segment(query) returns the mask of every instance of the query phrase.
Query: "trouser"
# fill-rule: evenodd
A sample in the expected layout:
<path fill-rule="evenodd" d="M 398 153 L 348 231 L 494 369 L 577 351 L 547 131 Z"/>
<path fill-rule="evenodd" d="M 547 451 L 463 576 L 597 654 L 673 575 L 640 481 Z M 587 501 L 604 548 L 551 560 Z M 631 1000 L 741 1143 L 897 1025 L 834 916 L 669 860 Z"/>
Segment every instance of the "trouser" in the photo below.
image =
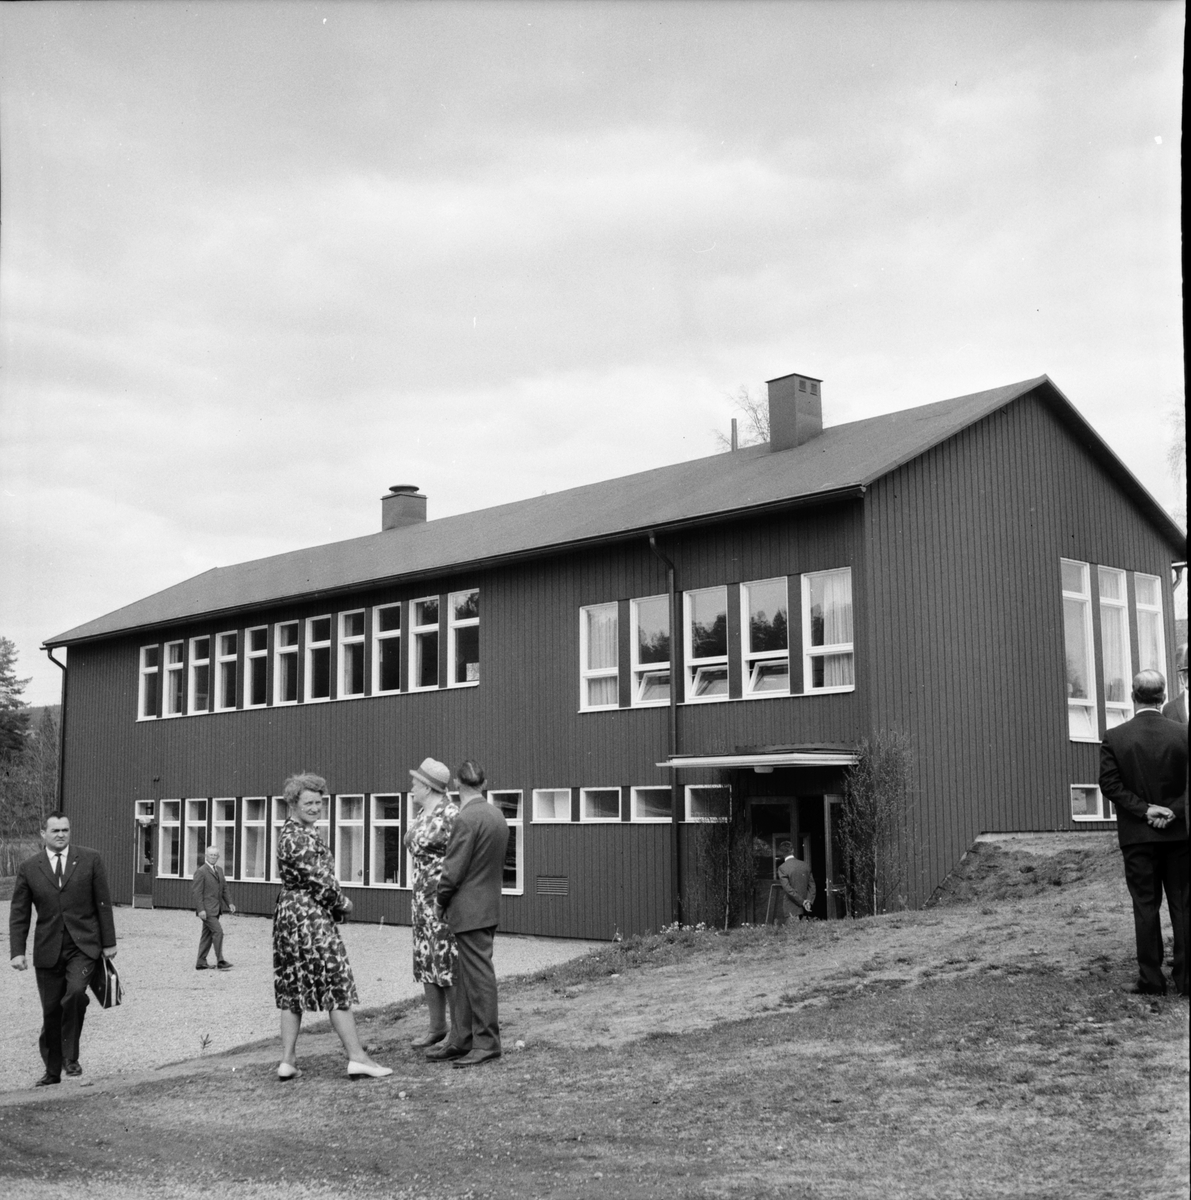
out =
<path fill-rule="evenodd" d="M 202 922 L 202 931 L 200 937 L 197 960 L 199 964 L 206 961 L 209 951 L 214 948 L 216 963 L 223 962 L 223 930 L 218 916 L 209 912 L 207 916 Z"/>
<path fill-rule="evenodd" d="M 450 1041 L 461 1050 L 489 1054 L 501 1054 L 498 1012 L 497 988 L 492 956 L 495 927 L 454 933 L 459 955 L 456 985 L 453 990 L 455 1027 Z"/>
<path fill-rule="evenodd" d="M 61 1077 L 63 1062 L 77 1062 L 85 1012 L 89 1003 L 87 989 L 96 961 L 81 951 L 64 930 L 58 963 L 50 968 L 34 968 L 43 1011 L 43 1024 L 39 1040 L 39 1049 L 48 1075 Z"/>
<path fill-rule="evenodd" d="M 1161 895 L 1165 892 L 1173 933 L 1172 977 L 1176 990 L 1185 995 L 1188 991 L 1187 933 L 1189 895 L 1189 846 L 1186 840 L 1179 842 L 1149 842 L 1122 846 L 1126 881 L 1133 903 L 1139 984 L 1148 989 L 1164 992 L 1166 983 L 1161 970 L 1164 955 L 1160 918 Z"/>
<path fill-rule="evenodd" d="M 783 912 L 786 921 L 795 919 L 800 920 L 811 920 L 811 913 L 804 909 L 802 903 L 784 894 L 782 898 Z"/>

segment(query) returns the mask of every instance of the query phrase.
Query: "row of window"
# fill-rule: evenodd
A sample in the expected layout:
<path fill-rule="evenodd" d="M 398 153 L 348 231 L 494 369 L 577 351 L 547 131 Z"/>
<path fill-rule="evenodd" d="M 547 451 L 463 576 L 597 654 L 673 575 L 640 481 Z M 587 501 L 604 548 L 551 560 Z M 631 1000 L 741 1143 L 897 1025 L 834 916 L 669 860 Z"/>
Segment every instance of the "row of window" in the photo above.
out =
<path fill-rule="evenodd" d="M 473 685 L 479 682 L 479 591 L 472 590 L 255 627 L 143 646 L 140 650 L 138 716 L 142 720 L 396 693 Z M 445 664 L 439 652 L 445 607 Z M 408 624 L 408 640 L 403 668 L 403 629 Z"/>
<path fill-rule="evenodd" d="M 136 801 L 136 816 L 142 828 L 139 870 L 163 878 L 189 878 L 197 868 L 209 844 L 219 849 L 223 868 L 229 880 L 279 882 L 276 856 L 277 834 L 289 811 L 282 796 L 247 796 Z M 398 888 L 412 887 L 412 861 L 402 841 L 414 818 L 412 796 L 407 793 L 340 794 L 324 798 L 323 814 L 314 827 L 334 853 L 337 877 L 344 885 Z M 534 789 L 531 806 L 532 823 L 672 822 L 672 790 L 668 787 Z M 500 808 L 509 824 L 509 843 L 505 861 L 503 889 L 506 894 L 523 893 L 523 792 L 492 790 L 487 799 Z M 684 819 L 693 822 L 726 820 L 729 814 L 730 788 L 694 785 L 684 789 Z M 152 827 L 158 828 L 154 846 Z"/>
<path fill-rule="evenodd" d="M 789 577 L 784 577 L 685 591 L 682 596 L 683 666 L 680 699 L 687 703 L 726 700 L 736 694 L 748 698 L 845 691 L 855 688 L 851 568 L 844 568 L 795 576 L 800 594 L 799 644 L 792 649 L 789 616 Z M 627 601 L 629 700 L 631 707 L 670 703 L 671 618 L 669 597 L 661 595 Z M 581 709 L 594 710 L 621 707 L 621 603 L 613 602 L 581 608 L 580 633 Z M 739 638 L 729 637 L 729 604 L 739 606 Z M 732 686 L 732 672 L 738 673 L 739 691 Z M 795 677 L 795 668 L 801 672 L 801 687 Z"/>
<path fill-rule="evenodd" d="M 1098 708 L 1101 698 L 1101 679 L 1105 729 L 1112 728 L 1132 718 L 1132 685 L 1133 673 L 1129 613 L 1129 584 L 1131 575 L 1138 656 L 1137 671 L 1151 669 L 1167 674 L 1160 578 L 1106 566 L 1062 559 L 1061 565 L 1069 738 L 1074 741 L 1100 741 L 1101 735 Z M 1097 659 L 1094 623 L 1098 615 L 1100 652 Z"/>

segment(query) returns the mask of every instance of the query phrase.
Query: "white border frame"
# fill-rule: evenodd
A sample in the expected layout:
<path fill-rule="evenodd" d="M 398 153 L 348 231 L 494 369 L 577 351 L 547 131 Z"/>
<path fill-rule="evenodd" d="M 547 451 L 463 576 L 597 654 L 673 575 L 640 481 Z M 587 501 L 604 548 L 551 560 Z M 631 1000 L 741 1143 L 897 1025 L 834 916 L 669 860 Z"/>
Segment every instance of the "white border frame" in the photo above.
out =
<path fill-rule="evenodd" d="M 334 857 L 336 878 L 343 887 L 362 887 L 366 885 L 368 865 L 366 827 L 369 807 L 366 793 L 344 793 L 335 795 L 334 800 L 335 838 Z M 341 874 L 342 866 L 340 856 L 345 840 L 340 836 L 345 829 L 358 829 L 360 838 L 360 878 L 356 880 L 344 879 Z M 360 819 L 345 818 L 343 814 L 344 801 L 360 801 Z"/>
<path fill-rule="evenodd" d="M 793 676 L 790 647 L 790 624 L 789 581 L 787 576 L 777 576 L 764 579 L 743 581 L 739 585 L 741 667 L 742 699 L 765 699 L 791 696 Z M 748 588 L 777 583 L 781 583 L 784 597 L 787 631 L 787 645 L 784 652 L 771 651 L 751 652 L 751 618 Z M 787 685 L 785 690 L 752 690 L 751 683 L 753 669 L 760 664 L 779 663 L 784 661 L 786 665 Z"/>
<path fill-rule="evenodd" d="M 723 702 L 730 699 L 728 616 L 729 597 L 727 585 L 714 585 L 683 592 L 683 622 L 684 676 L 683 701 L 688 704 L 698 704 Z M 694 658 L 692 646 L 692 614 L 694 597 L 716 592 L 723 595 L 723 612 L 725 632 L 725 650 L 723 655 Z M 722 671 L 723 675 L 723 693 L 701 696 L 695 695 L 695 688 L 703 671 Z"/>
<path fill-rule="evenodd" d="M 441 684 L 439 677 L 439 665 L 440 661 L 438 640 L 442 635 L 442 597 L 437 595 L 426 595 L 409 601 L 409 627 L 410 640 L 408 656 L 409 682 L 409 692 L 437 690 Z M 435 680 L 433 684 L 421 685 L 417 682 L 420 650 L 423 639 L 431 633 L 435 634 Z M 418 605 L 427 603 L 431 601 L 437 605 L 437 615 L 434 623 L 417 624 Z"/>
<path fill-rule="evenodd" d="M 276 707 L 297 705 L 301 699 L 300 659 L 301 645 L 301 624 L 298 619 L 274 622 L 273 627 L 273 687 L 272 704 Z M 281 696 L 284 677 L 283 660 L 292 658 L 294 665 L 294 700 L 286 700 Z M 281 631 L 292 627 L 294 631 L 294 642 L 283 645 Z"/>
<path fill-rule="evenodd" d="M 399 890 L 409 890 L 408 860 L 409 854 L 404 845 L 404 837 L 407 827 L 405 821 L 408 803 L 407 794 L 400 792 L 367 793 L 367 807 L 371 839 L 368 857 L 368 886 L 392 891 Z M 393 883 L 378 877 L 378 870 L 381 866 L 378 856 L 383 850 L 383 833 L 390 829 L 397 829 L 402 846 L 397 882 Z M 378 817 L 378 801 L 396 801 L 400 814 L 396 820 Z"/>
<path fill-rule="evenodd" d="M 622 787 L 617 786 L 597 786 L 593 787 L 580 787 L 579 792 L 579 818 L 581 824 L 605 824 L 622 823 L 623 803 Z M 587 815 L 586 808 L 589 795 L 596 792 L 615 792 L 617 799 L 617 813 L 615 817 L 595 816 Z"/>
<path fill-rule="evenodd" d="M 240 872 L 238 877 L 241 882 L 267 882 L 269 865 L 268 856 L 268 838 L 269 796 L 245 796 L 241 798 L 240 845 Z M 250 828 L 259 830 L 261 839 L 261 876 L 249 876 L 246 871 L 247 851 L 247 832 Z M 262 805 L 262 816 L 258 819 L 248 819 L 248 804 L 254 801 L 260 801 Z"/>
<path fill-rule="evenodd" d="M 357 608 L 337 613 L 336 629 L 338 641 L 336 693 L 336 699 L 363 699 L 368 693 L 367 630 L 367 608 Z M 349 693 L 346 689 L 346 680 L 348 660 L 348 647 L 360 646 L 360 656 L 359 691 Z M 346 629 L 347 618 L 359 616 L 361 628 L 359 634 L 347 634 Z"/>
<path fill-rule="evenodd" d="M 730 785 L 720 784 L 709 785 L 705 784 L 697 784 L 684 786 L 684 804 L 683 819 L 684 823 L 725 823 L 731 820 L 729 816 L 721 817 L 691 816 L 691 807 L 692 793 L 699 791 L 722 791 L 728 794 L 730 813 L 731 805 L 732 790 Z"/>
<path fill-rule="evenodd" d="M 404 631 L 405 616 L 402 601 L 373 605 L 372 613 L 372 695 L 393 695 L 402 693 L 402 679 L 400 662 L 401 648 L 401 641 Z M 381 666 L 381 645 L 389 642 L 394 642 L 398 658 L 397 667 L 397 688 L 382 689 L 380 676 Z M 382 630 L 380 613 L 397 609 L 398 619 L 398 626 L 396 630 Z M 396 793 L 376 793 L 380 795 L 398 794 Z"/>
<path fill-rule="evenodd" d="M 214 649 L 212 635 L 206 634 L 192 637 L 188 640 L 187 657 L 187 715 L 207 715 L 211 712 L 214 698 L 213 692 L 212 653 Z M 196 670 L 201 667 L 205 667 L 207 672 L 207 706 L 201 709 L 197 708 L 195 701 L 196 687 Z M 197 658 L 195 644 L 202 641 L 207 641 L 207 655 L 203 658 Z"/>
<path fill-rule="evenodd" d="M 269 700 L 268 677 L 269 653 L 269 625 L 246 627 L 243 632 L 244 640 L 244 676 L 242 694 L 243 709 L 267 708 Z M 254 664 L 259 662 L 263 662 L 264 670 L 264 700 L 255 704 L 251 699 Z M 256 651 L 252 647 L 252 634 L 264 633 L 264 648 Z"/>
<path fill-rule="evenodd" d="M 161 707 L 163 700 L 161 690 L 161 673 L 162 648 L 160 644 L 142 645 L 139 650 L 138 663 L 138 680 L 137 721 L 157 720 L 157 712 L 145 716 L 146 677 L 150 675 L 157 676 L 158 702 L 157 707 Z M 148 651 L 157 651 L 157 663 L 152 666 L 146 665 L 146 655 Z"/>
<path fill-rule="evenodd" d="M 801 593 L 803 657 L 803 682 L 802 695 L 822 695 L 855 692 L 856 661 L 855 646 L 855 596 L 852 584 L 852 566 L 803 573 L 800 579 Z M 811 580 L 829 575 L 846 573 L 849 581 L 849 596 L 852 606 L 853 628 L 853 640 L 846 643 L 837 643 L 811 646 L 811 599 L 810 594 Z M 853 683 L 839 686 L 825 686 L 817 688 L 813 686 L 813 663 L 816 658 L 824 658 L 847 653 L 852 657 Z"/>
<path fill-rule="evenodd" d="M 515 836 L 516 872 L 516 886 L 512 888 L 503 887 L 503 873 L 501 895 L 524 895 L 524 829 L 525 823 L 524 792 L 518 789 L 493 789 L 487 795 L 487 801 L 497 806 L 492 796 L 516 796 L 519 816 L 512 819 L 502 812 L 511 831 Z"/>
<path fill-rule="evenodd" d="M 224 676 L 227 665 L 231 664 L 238 677 L 239 660 L 240 630 L 221 631 L 214 636 L 215 646 L 213 681 L 212 712 L 236 711 L 238 697 L 239 679 L 235 679 L 230 689 L 231 703 L 226 705 L 222 702 L 225 697 Z M 228 638 L 236 638 L 235 650 L 231 655 L 224 653 L 224 641 Z"/>
<path fill-rule="evenodd" d="M 303 696 L 305 703 L 326 703 L 334 698 L 334 687 L 335 681 L 332 671 L 331 657 L 336 627 L 335 613 L 305 618 L 305 641 L 304 656 L 305 674 Z M 312 695 L 313 675 L 313 657 L 315 652 L 324 650 L 327 656 L 327 695 L 316 697 Z M 313 623 L 323 620 L 327 621 L 327 639 L 315 641 L 313 637 Z"/>
<path fill-rule="evenodd" d="M 673 648 L 672 614 L 669 594 L 664 594 L 630 599 L 630 660 L 631 682 L 630 707 L 660 707 L 669 705 L 670 697 L 648 700 L 640 699 L 644 677 L 648 675 L 670 675 L 669 686 L 671 693 L 676 685 L 671 669 L 673 655 L 668 656 L 664 663 L 640 664 L 638 657 L 640 643 L 638 611 L 641 604 L 653 601 L 662 601 L 667 615 L 667 622 L 671 627 L 668 634 Z"/>
<path fill-rule="evenodd" d="M 1062 606 L 1061 614 L 1062 646 L 1065 660 L 1067 626 L 1066 601 L 1073 600 L 1081 602 L 1083 606 L 1083 620 L 1086 658 L 1088 666 L 1088 697 L 1084 699 L 1066 697 L 1065 707 L 1068 720 L 1068 741 L 1086 744 L 1097 743 L 1101 740 L 1098 713 L 1099 684 L 1095 654 L 1090 576 L 1091 567 L 1089 563 L 1061 557 L 1060 575 Z M 1073 706 L 1090 712 L 1092 733 L 1087 736 L 1075 736 L 1071 730 L 1071 711 Z M 1068 591 L 1062 580 L 1062 565 L 1078 567 L 1082 573 L 1084 592 Z M 1066 667 L 1063 675 L 1066 681 Z"/>
<path fill-rule="evenodd" d="M 447 688 L 477 687 L 481 679 L 457 681 L 455 677 L 457 664 L 457 649 L 456 634 L 459 629 L 475 628 L 477 632 L 477 654 L 479 654 L 480 643 L 479 586 L 448 593 L 447 614 Z M 477 615 L 473 618 L 456 618 L 456 600 L 473 594 L 477 596 Z M 482 659 L 478 657 L 476 664 L 479 670 Z"/>
<path fill-rule="evenodd" d="M 580 634 L 579 638 L 580 652 L 580 711 L 586 712 L 615 710 L 619 708 L 619 602 L 613 601 L 580 607 Z M 593 668 L 589 666 L 590 651 L 588 614 L 611 608 L 616 628 L 615 664 L 611 667 Z M 615 680 L 614 701 L 608 704 L 592 704 L 588 702 L 590 681 L 608 679 Z"/>
<path fill-rule="evenodd" d="M 1133 677 L 1128 606 L 1128 583 L 1126 570 L 1097 563 L 1098 590 L 1101 643 L 1101 672 L 1104 677 L 1101 682 L 1104 690 L 1105 730 L 1112 728 L 1132 718 L 1133 712 L 1131 689 Z M 1104 650 L 1105 641 L 1104 628 L 1107 617 L 1120 621 L 1124 654 L 1123 664 L 1126 696 L 1125 701 L 1110 701 L 1107 696 L 1107 665 Z M 1104 572 L 1119 577 L 1121 598 L 1117 600 L 1105 598 L 1101 577 Z M 1110 719 L 1112 715 L 1116 716 L 1115 720 Z"/>
<path fill-rule="evenodd" d="M 673 791 L 671 785 L 643 785 L 630 787 L 630 822 L 640 824 L 646 823 L 653 824 L 673 824 Z M 638 815 L 638 793 L 647 792 L 665 792 L 671 812 L 663 817 Z"/>
<path fill-rule="evenodd" d="M 568 787 L 564 788 L 535 788 L 532 792 L 532 822 L 536 824 L 558 824 L 571 823 L 572 789 Z M 566 816 L 561 818 L 556 816 L 544 817 L 539 815 L 538 803 L 539 797 L 548 794 L 555 796 L 560 793 L 564 793 L 566 797 Z"/>
<path fill-rule="evenodd" d="M 161 713 L 163 719 L 171 719 L 187 715 L 186 705 L 187 697 L 187 676 L 186 639 L 180 639 L 164 643 L 162 660 Z M 175 687 L 175 676 L 179 678 L 181 683 L 180 707 L 175 711 L 170 710 L 170 699 Z M 175 647 L 180 647 L 177 663 L 170 663 L 170 650 Z"/>

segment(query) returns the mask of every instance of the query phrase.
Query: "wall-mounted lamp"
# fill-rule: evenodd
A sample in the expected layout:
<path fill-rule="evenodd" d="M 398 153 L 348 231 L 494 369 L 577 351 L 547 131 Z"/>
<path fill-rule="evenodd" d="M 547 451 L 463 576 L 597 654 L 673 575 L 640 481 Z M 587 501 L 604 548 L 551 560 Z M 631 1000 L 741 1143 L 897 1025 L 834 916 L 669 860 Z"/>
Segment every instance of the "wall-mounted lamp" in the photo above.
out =
<path fill-rule="evenodd" d="M 774 770 L 773 765 L 762 765 L 756 766 L 753 769 L 756 774 L 763 775 L 772 774 Z"/>

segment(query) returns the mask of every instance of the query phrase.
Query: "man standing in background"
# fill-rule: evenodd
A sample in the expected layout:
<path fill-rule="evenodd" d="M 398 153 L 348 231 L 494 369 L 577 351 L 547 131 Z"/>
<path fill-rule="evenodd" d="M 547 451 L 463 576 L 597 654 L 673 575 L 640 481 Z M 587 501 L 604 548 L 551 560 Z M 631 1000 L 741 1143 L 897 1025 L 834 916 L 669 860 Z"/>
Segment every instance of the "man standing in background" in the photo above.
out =
<path fill-rule="evenodd" d="M 787 921 L 792 918 L 805 919 L 810 915 L 816 893 L 816 886 L 808 864 L 794 856 L 793 843 L 784 840 L 777 848 L 784 860 L 778 868 L 778 878 L 783 890 L 783 905 Z"/>
<path fill-rule="evenodd" d="M 217 968 L 221 970 L 231 969 L 232 964 L 223 958 L 223 932 L 219 917 L 222 911 L 235 913 L 236 909 L 230 898 L 224 873 L 218 865 L 220 855 L 216 846 L 208 846 L 205 853 L 205 861 L 200 865 L 193 878 L 192 893 L 196 913 L 202 924 L 196 967 L 197 971 L 208 969 L 207 955 L 214 948 Z"/>

